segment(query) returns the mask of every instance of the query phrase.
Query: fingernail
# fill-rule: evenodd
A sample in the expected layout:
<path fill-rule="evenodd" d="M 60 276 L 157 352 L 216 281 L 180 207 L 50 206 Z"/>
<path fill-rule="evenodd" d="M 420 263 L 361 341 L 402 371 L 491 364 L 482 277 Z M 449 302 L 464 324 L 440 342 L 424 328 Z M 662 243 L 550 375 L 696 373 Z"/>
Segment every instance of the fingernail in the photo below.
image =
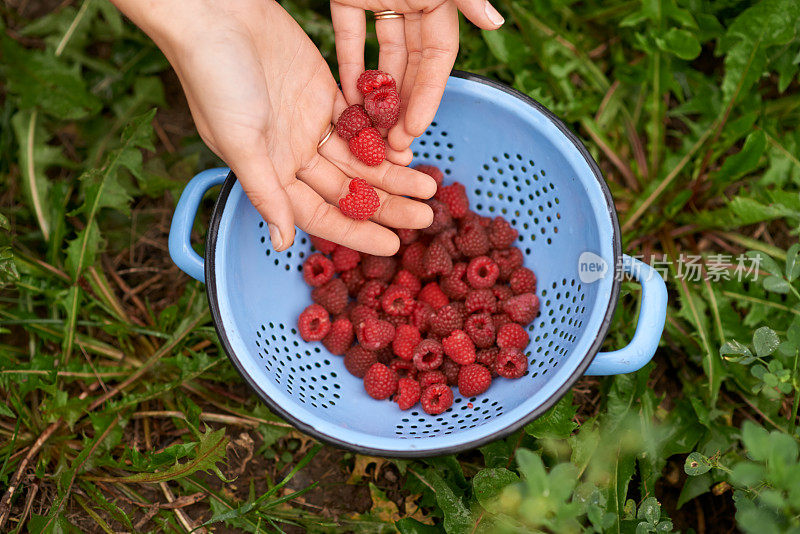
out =
<path fill-rule="evenodd" d="M 269 223 L 268 226 L 270 238 L 273 248 L 277 251 L 279 251 L 283 243 L 280 231 L 276 225 Z"/>
<path fill-rule="evenodd" d="M 505 20 L 499 12 L 487 1 L 485 4 L 485 11 L 486 15 L 495 25 L 499 26 L 503 24 Z"/>

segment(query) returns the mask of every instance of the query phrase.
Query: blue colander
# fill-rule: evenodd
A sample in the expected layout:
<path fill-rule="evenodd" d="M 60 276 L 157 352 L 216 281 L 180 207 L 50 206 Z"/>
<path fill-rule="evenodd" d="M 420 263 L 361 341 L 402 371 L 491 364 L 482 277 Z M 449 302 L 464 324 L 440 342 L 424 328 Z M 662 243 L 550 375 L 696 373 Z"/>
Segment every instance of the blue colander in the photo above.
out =
<path fill-rule="evenodd" d="M 298 429 L 328 443 L 373 455 L 409 457 L 454 453 L 503 437 L 547 411 L 581 375 L 609 375 L 636 371 L 653 357 L 665 323 L 667 295 L 663 278 L 645 264 L 621 253 L 618 220 L 610 193 L 595 162 L 580 141 L 548 110 L 530 98 L 499 83 L 467 73 L 453 73 L 434 121 L 426 133 L 413 143 L 415 162 L 439 165 L 447 179 L 457 179 L 467 187 L 473 209 L 486 216 L 504 215 L 519 232 L 518 247 L 525 253 L 525 265 L 536 273 L 542 312 L 530 327 L 529 371 L 517 381 L 497 378 L 486 393 L 467 399 L 456 394 L 453 406 L 441 415 L 427 415 L 419 408 L 401 412 L 393 402 L 372 400 L 364 391 L 361 381 L 346 371 L 341 357 L 329 354 L 320 343 L 305 343 L 296 331 L 297 316 L 312 300 L 301 274 L 301 264 L 312 249 L 308 237 L 299 231 L 294 246 L 279 254 L 270 249 L 267 227 L 228 168 L 200 172 L 187 186 L 176 208 L 168 243 L 173 261 L 188 274 L 206 284 L 209 303 L 219 338 L 235 367 L 263 401 Z M 617 303 L 622 272 L 642 283 L 641 309 L 635 334 L 627 347 L 613 352 L 598 352 Z M 204 260 L 192 249 L 189 235 L 201 199 L 208 188 L 223 184 L 212 215 Z"/>

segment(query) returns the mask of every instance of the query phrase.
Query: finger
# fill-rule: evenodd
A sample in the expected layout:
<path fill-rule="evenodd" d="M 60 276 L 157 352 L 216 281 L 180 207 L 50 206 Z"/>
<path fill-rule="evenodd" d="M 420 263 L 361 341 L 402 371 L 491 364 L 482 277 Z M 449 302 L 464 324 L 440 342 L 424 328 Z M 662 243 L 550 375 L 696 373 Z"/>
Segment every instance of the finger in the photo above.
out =
<path fill-rule="evenodd" d="M 404 117 L 404 128 L 408 134 L 416 137 L 422 134 L 434 118 L 457 54 L 459 38 L 458 29 L 458 15 L 455 5 L 450 2 L 445 2 L 430 12 L 423 14 L 421 24 L 422 56 Z"/>
<path fill-rule="evenodd" d="M 416 229 L 427 228 L 433 221 L 433 211 L 428 205 L 400 196 L 390 194 L 378 187 L 376 191 L 380 201 L 380 206 L 371 219 L 380 224 L 394 228 L 411 228 Z M 332 163 L 320 155 L 316 155 L 308 167 L 300 171 L 297 176 L 325 199 L 329 204 L 338 205 L 339 200 L 348 194 L 351 179 Z"/>
<path fill-rule="evenodd" d="M 396 253 L 400 244 L 399 239 L 393 231 L 371 221 L 356 221 L 345 216 L 339 209 L 328 203 L 308 185 L 299 180 L 295 180 L 287 186 L 287 193 L 292 202 L 294 217 L 299 227 L 308 233 L 343 245 L 359 251 L 375 255 L 390 256 Z"/>
<path fill-rule="evenodd" d="M 504 23 L 504 19 L 500 13 L 486 0 L 455 0 L 455 4 L 468 20 L 480 28 L 486 30 L 493 30 L 498 28 Z"/>
<path fill-rule="evenodd" d="M 375 25 L 376 33 L 379 44 L 379 55 L 378 68 L 383 71 L 391 75 L 394 79 L 398 88 L 402 87 L 402 83 L 407 61 L 407 55 L 404 24 L 404 17 L 396 18 L 376 20 Z"/>
<path fill-rule="evenodd" d="M 366 36 L 366 21 L 363 9 L 346 5 L 333 1 L 331 5 L 331 13 L 340 78 L 341 86 L 348 103 L 353 104 L 361 103 L 362 97 L 356 87 L 356 81 L 365 68 L 364 59 L 364 48 Z"/>
<path fill-rule="evenodd" d="M 400 92 L 401 100 L 401 113 L 399 121 L 388 133 L 387 139 L 390 147 L 398 151 L 407 149 L 413 140 L 413 136 L 407 133 L 405 126 L 405 118 L 409 101 L 416 78 L 419 66 L 422 60 L 421 13 L 407 13 L 404 18 L 404 31 L 406 40 L 407 58 L 407 63 Z"/>
<path fill-rule="evenodd" d="M 258 148 L 248 151 L 239 150 L 228 162 L 236 175 L 250 201 L 268 224 L 270 238 L 273 248 L 277 251 L 285 250 L 292 245 L 295 237 L 294 219 L 289 198 L 265 149 Z"/>
<path fill-rule="evenodd" d="M 386 161 L 376 166 L 368 166 L 356 158 L 350 151 L 344 140 L 337 136 L 332 136 L 319 150 L 319 154 L 334 164 L 347 176 L 363 178 L 372 185 L 389 193 L 420 198 L 429 198 L 436 193 L 436 182 L 429 176 L 404 166 L 399 166 Z"/>

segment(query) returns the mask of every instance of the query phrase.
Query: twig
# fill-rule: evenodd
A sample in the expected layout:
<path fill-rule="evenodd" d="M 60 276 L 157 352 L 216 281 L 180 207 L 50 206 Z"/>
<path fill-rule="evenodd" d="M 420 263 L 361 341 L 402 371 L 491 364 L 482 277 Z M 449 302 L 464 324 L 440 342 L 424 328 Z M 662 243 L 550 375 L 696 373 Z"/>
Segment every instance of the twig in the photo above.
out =
<path fill-rule="evenodd" d="M 195 531 L 202 533 L 206 533 L 207 531 L 204 526 L 196 527 L 194 521 L 190 519 L 186 513 L 181 508 L 175 508 L 174 511 L 175 514 L 186 531 L 190 533 Z M 166 482 L 160 482 L 160 486 L 169 503 L 173 503 L 176 500 L 174 495 L 169 488 Z"/>
<path fill-rule="evenodd" d="M 11 508 L 11 500 L 16 490 L 24 472 L 31 461 L 36 455 L 44 444 L 61 425 L 63 421 L 60 419 L 50 424 L 31 447 L 26 455 L 20 463 L 17 469 L 12 477 L 8 487 L 0 502 L 0 530 L 1 532 L 9 516 Z"/>

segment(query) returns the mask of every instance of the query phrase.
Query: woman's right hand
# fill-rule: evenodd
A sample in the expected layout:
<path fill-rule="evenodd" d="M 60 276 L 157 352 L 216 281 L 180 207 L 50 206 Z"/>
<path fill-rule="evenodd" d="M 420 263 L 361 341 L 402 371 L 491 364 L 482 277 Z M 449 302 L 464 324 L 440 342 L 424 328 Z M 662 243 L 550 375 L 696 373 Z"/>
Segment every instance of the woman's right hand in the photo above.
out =
<path fill-rule="evenodd" d="M 347 104 L 321 54 L 300 27 L 276 2 L 259 0 L 221 0 L 201 3 L 197 0 L 162 0 L 147 7 L 139 0 L 116 0 L 118 6 L 152 37 L 166 55 L 181 81 L 197 128 L 205 143 L 233 169 L 247 195 L 269 226 L 272 245 L 277 250 L 285 250 L 294 242 L 294 224 L 308 233 L 375 255 L 393 255 L 399 247 L 399 238 L 389 228 L 425 228 L 432 222 L 433 214 L 429 206 L 406 197 L 429 198 L 436 192 L 436 184 L 431 177 L 403 166 L 410 162 L 410 151 L 389 152 L 383 164 L 371 168 L 354 158 L 345 141 L 334 133 L 318 150 L 319 141 Z M 336 206 L 338 199 L 345 195 L 351 177 L 362 177 L 378 189 L 381 205 L 370 221 L 355 221 L 344 216 Z"/>

